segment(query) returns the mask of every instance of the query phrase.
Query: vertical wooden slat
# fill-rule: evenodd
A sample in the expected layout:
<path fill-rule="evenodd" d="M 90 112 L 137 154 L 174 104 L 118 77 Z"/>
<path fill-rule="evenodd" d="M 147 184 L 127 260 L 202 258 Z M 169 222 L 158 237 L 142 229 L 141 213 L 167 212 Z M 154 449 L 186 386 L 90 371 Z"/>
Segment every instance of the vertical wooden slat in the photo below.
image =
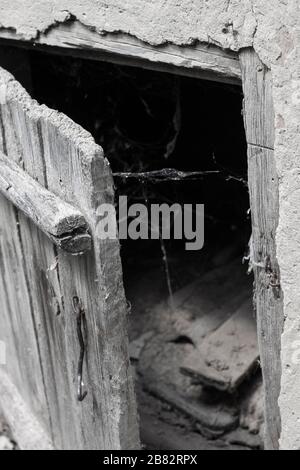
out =
<path fill-rule="evenodd" d="M 81 256 L 72 256 L 57 250 L 38 228 L 23 215 L 18 213 L 19 231 L 28 286 L 27 293 L 30 297 L 35 336 L 40 362 L 43 389 L 45 398 L 42 407 L 49 421 L 43 423 L 58 449 L 131 449 L 139 446 L 136 406 L 128 353 L 127 324 L 127 312 L 122 280 L 118 240 L 102 240 L 97 231 L 97 209 L 100 203 L 114 202 L 113 182 L 109 166 L 103 156 L 101 148 L 97 146 L 90 135 L 65 116 L 38 104 L 29 97 L 23 88 L 4 71 L 0 69 L 0 88 L 2 85 L 2 100 L 3 126 L 6 142 L 5 153 L 19 163 L 30 175 L 52 192 L 81 211 L 88 222 L 93 240 L 93 251 Z M 74 296 L 79 296 L 86 314 L 86 337 L 87 349 L 83 378 L 88 394 L 83 403 L 77 400 L 77 367 L 80 347 L 78 341 L 76 327 L 76 317 L 73 307 Z M 20 315 L 16 328 L 20 335 L 24 320 L 24 315 Z M 32 411 L 37 415 L 39 411 L 30 403 Z"/>
<path fill-rule="evenodd" d="M 22 442 L 22 450 L 53 450 L 53 445 L 46 432 L 32 413 L 22 394 L 0 367 L 0 385 L 1 405 L 5 411 L 5 416 L 13 431 L 13 436 L 16 442 Z"/>
<path fill-rule="evenodd" d="M 280 390 L 281 370 L 280 352 L 281 348 L 281 337 L 283 326 L 283 300 L 280 285 L 280 274 L 276 254 L 276 233 L 279 217 L 279 200 L 278 183 L 274 155 L 274 116 L 271 71 L 264 66 L 253 49 L 243 49 L 240 54 L 243 81 L 244 101 L 244 117 L 248 150 L 248 178 L 250 197 L 252 221 L 252 239 L 253 257 L 252 261 L 255 277 L 255 302 L 261 363 L 264 382 L 265 404 L 265 449 L 278 449 L 281 426 L 278 399 Z"/>
<path fill-rule="evenodd" d="M 0 200 L 0 271 L 1 275 L 0 288 L 1 311 L 0 318 L 0 339 L 6 343 L 6 352 L 7 364 L 2 368 L 8 375 L 10 379 L 19 389 L 24 401 L 28 404 L 29 408 L 35 410 L 36 415 L 48 432 L 49 420 L 42 371 L 40 361 L 40 355 L 35 321 L 31 295 L 30 296 L 28 274 L 25 264 L 24 248 L 20 233 L 19 214 L 15 207 L 1 195 Z M 5 103 L 7 90 L 5 81 L 0 81 L 0 149 L 5 153 L 9 153 L 12 159 L 19 163 L 22 156 L 14 138 L 14 129 L 11 119 L 11 112 Z"/>

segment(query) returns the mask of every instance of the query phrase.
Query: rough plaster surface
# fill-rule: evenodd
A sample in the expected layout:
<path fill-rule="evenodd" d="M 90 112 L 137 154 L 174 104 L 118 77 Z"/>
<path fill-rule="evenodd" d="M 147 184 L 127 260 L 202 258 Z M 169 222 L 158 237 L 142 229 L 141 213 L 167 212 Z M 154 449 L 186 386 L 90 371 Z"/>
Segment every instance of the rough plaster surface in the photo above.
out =
<path fill-rule="evenodd" d="M 198 41 L 214 43 L 222 47 L 236 50 L 248 46 L 253 46 L 263 62 L 271 68 L 274 86 L 275 121 L 276 133 L 275 154 L 280 184 L 280 220 L 277 236 L 278 257 L 281 270 L 281 279 L 284 296 L 285 325 L 282 340 L 282 355 L 283 371 L 280 404 L 282 420 L 281 449 L 300 449 L 300 154 L 300 0 L 0 0 L 0 27 L 11 28 L 28 39 L 35 38 L 57 24 L 71 18 L 75 19 L 101 33 L 108 32 L 125 32 L 153 45 L 168 42 L 185 45 Z"/>

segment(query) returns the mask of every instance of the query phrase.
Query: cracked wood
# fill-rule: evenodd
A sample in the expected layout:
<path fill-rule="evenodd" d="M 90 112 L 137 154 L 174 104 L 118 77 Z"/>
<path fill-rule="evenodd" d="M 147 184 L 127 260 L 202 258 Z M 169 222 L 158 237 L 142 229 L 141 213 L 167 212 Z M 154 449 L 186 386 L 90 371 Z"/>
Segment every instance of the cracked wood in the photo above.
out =
<path fill-rule="evenodd" d="M 281 422 L 278 401 L 280 391 L 281 373 L 281 336 L 283 329 L 283 296 L 280 284 L 280 275 L 276 250 L 276 234 L 279 218 L 279 190 L 274 153 L 274 113 L 272 93 L 272 79 L 271 72 L 260 60 L 256 53 L 251 49 L 243 49 L 240 54 L 243 79 L 244 99 L 244 117 L 248 147 L 248 179 L 251 209 L 252 227 L 253 269 L 255 277 L 255 305 L 257 317 L 258 339 L 264 383 L 265 407 L 265 448 L 270 449 L 278 449 L 281 430 Z"/>
<path fill-rule="evenodd" d="M 87 27 L 78 21 L 74 20 L 60 24 L 56 24 L 44 33 L 40 33 L 38 37 L 31 41 L 26 41 L 11 30 L 0 29 L 0 36 L 1 40 L 13 40 L 15 45 L 20 45 L 37 48 L 46 47 L 48 52 L 72 55 L 85 58 L 108 61 L 119 64 L 137 66 L 144 68 L 200 78 L 220 82 L 241 85 L 241 71 L 237 53 L 223 49 L 214 45 L 197 42 L 195 45 L 181 46 L 170 44 L 155 46 L 148 44 L 135 37 L 125 33 L 112 33 L 100 34 L 92 28 Z"/>

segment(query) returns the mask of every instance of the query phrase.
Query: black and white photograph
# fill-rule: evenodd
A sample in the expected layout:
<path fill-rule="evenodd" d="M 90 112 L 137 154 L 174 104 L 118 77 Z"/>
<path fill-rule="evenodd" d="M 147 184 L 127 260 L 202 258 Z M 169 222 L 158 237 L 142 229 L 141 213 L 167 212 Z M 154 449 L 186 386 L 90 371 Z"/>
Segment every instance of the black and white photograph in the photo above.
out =
<path fill-rule="evenodd" d="M 300 0 L 0 0 L 0 450 L 18 451 L 94 451 L 96 465 L 201 465 L 201 451 L 300 451 Z"/>

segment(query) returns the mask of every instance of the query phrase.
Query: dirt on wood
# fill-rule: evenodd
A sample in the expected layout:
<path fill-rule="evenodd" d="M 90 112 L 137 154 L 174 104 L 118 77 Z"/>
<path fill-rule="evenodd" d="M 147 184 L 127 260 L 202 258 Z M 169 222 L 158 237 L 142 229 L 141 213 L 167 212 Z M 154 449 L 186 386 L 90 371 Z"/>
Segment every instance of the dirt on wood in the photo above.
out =
<path fill-rule="evenodd" d="M 13 440 L 9 429 L 2 415 L 0 413 L 0 451 L 3 450 L 15 450 L 16 448 L 16 444 Z"/>

